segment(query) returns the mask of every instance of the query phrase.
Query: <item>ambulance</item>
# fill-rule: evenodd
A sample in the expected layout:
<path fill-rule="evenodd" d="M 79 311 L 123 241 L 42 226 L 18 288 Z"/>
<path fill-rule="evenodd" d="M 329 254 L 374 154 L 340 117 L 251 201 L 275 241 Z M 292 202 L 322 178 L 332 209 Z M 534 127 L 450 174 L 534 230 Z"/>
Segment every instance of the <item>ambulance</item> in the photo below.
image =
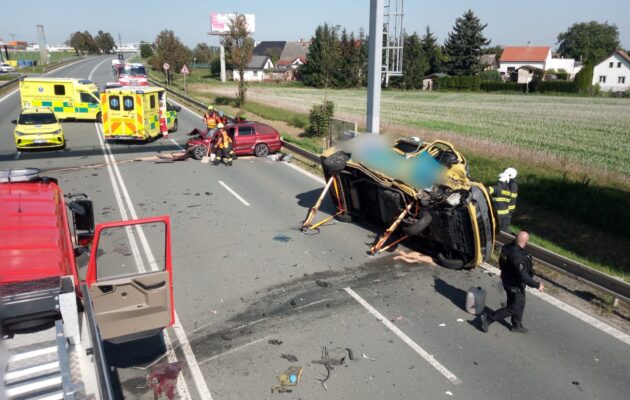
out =
<path fill-rule="evenodd" d="M 101 103 L 103 107 L 102 129 L 106 140 L 125 140 L 148 141 L 177 130 L 177 113 L 181 108 L 168 103 L 165 89 L 157 87 L 146 87 L 126 87 L 110 88 L 101 93 Z"/>
<path fill-rule="evenodd" d="M 89 80 L 69 78 L 43 78 L 23 78 L 19 83 L 22 109 L 37 107 L 48 107 L 53 110 L 58 119 L 64 120 L 68 119 L 85 120 L 101 120 L 100 96 L 98 88 L 94 83 Z"/>

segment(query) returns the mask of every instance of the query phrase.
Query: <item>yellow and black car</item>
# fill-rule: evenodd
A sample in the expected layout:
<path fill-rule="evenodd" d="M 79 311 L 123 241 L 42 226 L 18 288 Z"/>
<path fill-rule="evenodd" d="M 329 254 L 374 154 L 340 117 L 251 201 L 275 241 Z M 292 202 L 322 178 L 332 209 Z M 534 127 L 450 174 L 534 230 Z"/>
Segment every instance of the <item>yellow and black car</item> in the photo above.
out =
<path fill-rule="evenodd" d="M 27 108 L 22 111 L 18 119 L 15 121 L 16 125 L 14 132 L 15 145 L 18 150 L 51 148 L 60 149 L 65 148 L 66 144 L 61 124 L 53 111 L 47 107 L 40 107 L 36 108 Z"/>

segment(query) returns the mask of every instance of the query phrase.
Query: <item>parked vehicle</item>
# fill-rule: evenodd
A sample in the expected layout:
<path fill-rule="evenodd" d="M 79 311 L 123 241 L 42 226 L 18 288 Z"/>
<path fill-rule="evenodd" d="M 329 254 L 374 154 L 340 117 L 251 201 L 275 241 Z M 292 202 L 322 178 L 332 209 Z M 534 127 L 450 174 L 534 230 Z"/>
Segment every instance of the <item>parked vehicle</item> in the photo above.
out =
<path fill-rule="evenodd" d="M 17 150 L 50 148 L 59 149 L 65 148 L 66 144 L 62 126 L 53 111 L 47 107 L 40 107 L 38 108 L 28 108 L 23 110 L 20 114 L 19 118 L 15 121 L 16 125 L 14 132 L 14 139 Z"/>
<path fill-rule="evenodd" d="M 245 123 L 230 124 L 225 127 L 229 136 L 232 138 L 234 151 L 237 156 L 248 155 L 254 155 L 258 157 L 264 157 L 272 153 L 279 151 L 282 147 L 282 142 L 279 133 L 273 128 L 265 124 L 254 122 L 243 122 Z M 204 131 L 196 129 L 187 134 L 193 137 L 187 141 L 186 150 L 190 152 L 195 159 L 202 159 L 207 153 L 209 147 L 212 151 L 217 136 L 209 135 Z"/>
<path fill-rule="evenodd" d="M 97 86 L 89 80 L 69 78 L 43 78 L 24 78 L 20 81 L 19 86 L 22 108 L 41 107 L 50 107 L 55 113 L 57 117 L 62 120 L 68 119 L 85 120 L 100 120 L 101 116 L 100 96 Z"/>
<path fill-rule="evenodd" d="M 5 73 L 11 72 L 15 72 L 15 68 L 9 64 L 7 63 L 2 62 L 1 64 L 0 62 L 0 72 Z"/>
<path fill-rule="evenodd" d="M 119 64 L 118 69 L 118 81 L 121 85 L 126 86 L 148 86 L 147 74 L 144 65 L 140 63 L 130 63 L 126 64 Z"/>
<path fill-rule="evenodd" d="M 469 177 L 466 159 L 450 143 L 442 141 L 425 142 L 412 138 L 400 138 L 392 143 L 381 137 L 354 138 L 341 148 L 331 148 L 322 154 L 321 161 L 331 198 L 338 208 L 337 216 L 341 221 L 361 220 L 387 230 L 369 250 L 373 255 L 404 240 L 420 249 L 434 255 L 443 266 L 453 269 L 477 266 L 491 257 L 497 228 L 497 215 L 490 197 L 484 186 Z M 317 205 L 309 213 L 303 225 L 304 231 L 322 226 L 322 223 L 312 224 Z"/>

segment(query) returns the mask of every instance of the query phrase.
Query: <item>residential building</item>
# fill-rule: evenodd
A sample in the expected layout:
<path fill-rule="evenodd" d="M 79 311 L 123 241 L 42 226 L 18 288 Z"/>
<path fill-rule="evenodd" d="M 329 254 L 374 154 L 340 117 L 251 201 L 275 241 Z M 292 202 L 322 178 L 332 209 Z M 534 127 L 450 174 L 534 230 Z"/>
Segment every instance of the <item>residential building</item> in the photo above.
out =
<path fill-rule="evenodd" d="M 249 63 L 245 69 L 243 79 L 248 82 L 261 82 L 268 79 L 269 71 L 273 69 L 274 65 L 269 56 L 254 55 Z M 234 81 L 239 81 L 240 77 L 237 70 L 233 70 L 232 73 Z"/>
<path fill-rule="evenodd" d="M 297 42 L 286 42 L 286 43 L 278 61 L 276 64 L 276 68 L 273 73 L 272 79 L 277 80 L 291 81 L 296 79 L 296 73 L 298 68 L 305 63 L 310 42 L 299 41 Z"/>
<path fill-rule="evenodd" d="M 523 83 L 530 80 L 533 75 L 533 71 L 538 70 L 544 71 L 551 70 L 565 70 L 569 75 L 569 79 L 573 79 L 576 73 L 581 69 L 581 65 L 573 59 L 567 58 L 553 58 L 550 46 L 516 46 L 505 48 L 500 59 L 499 72 L 507 78 L 511 76 L 513 73 L 517 73 L 519 78 L 519 83 L 523 78 Z M 518 70 L 525 67 L 526 73 L 519 73 Z"/>
<path fill-rule="evenodd" d="M 496 70 L 500 67 L 499 66 L 497 59 L 496 54 L 485 54 L 480 56 L 480 63 L 483 69 L 483 71 L 492 70 Z"/>
<path fill-rule="evenodd" d="M 618 50 L 609 57 L 594 67 L 593 78 L 593 85 L 598 85 L 602 89 L 600 90 L 617 92 L 630 90 L 630 56 L 622 50 Z"/>

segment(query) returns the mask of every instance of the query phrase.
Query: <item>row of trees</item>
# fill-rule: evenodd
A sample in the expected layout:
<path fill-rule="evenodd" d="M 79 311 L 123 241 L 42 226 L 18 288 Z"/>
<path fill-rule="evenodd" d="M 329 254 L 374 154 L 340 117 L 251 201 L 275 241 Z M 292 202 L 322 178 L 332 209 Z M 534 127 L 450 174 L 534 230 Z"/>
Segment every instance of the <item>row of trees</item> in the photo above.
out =
<path fill-rule="evenodd" d="M 87 31 L 82 32 L 78 31 L 72 33 L 66 43 L 74 49 L 77 55 L 82 54 L 82 55 L 89 54 L 111 54 L 117 47 L 111 33 L 99 30 L 96 36 L 93 36 Z"/>

